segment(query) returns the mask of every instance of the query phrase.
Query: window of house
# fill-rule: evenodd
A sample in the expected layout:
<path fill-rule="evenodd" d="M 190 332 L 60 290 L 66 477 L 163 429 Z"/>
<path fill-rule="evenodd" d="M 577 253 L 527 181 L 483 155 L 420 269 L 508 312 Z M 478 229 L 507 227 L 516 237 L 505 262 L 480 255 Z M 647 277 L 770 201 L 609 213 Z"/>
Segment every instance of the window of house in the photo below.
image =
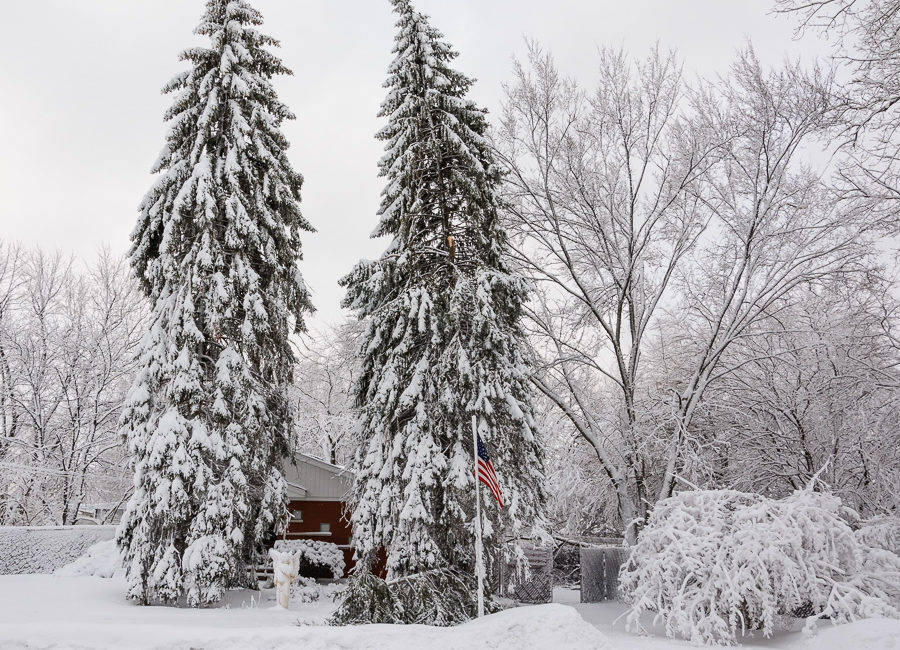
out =
<path fill-rule="evenodd" d="M 320 532 L 325 533 L 331 532 L 330 531 L 330 523 L 321 523 L 320 526 Z"/>
<path fill-rule="evenodd" d="M 299 509 L 294 509 L 291 513 L 291 520 L 294 521 L 302 522 L 303 521 L 302 516 L 302 510 L 298 508 Z"/>

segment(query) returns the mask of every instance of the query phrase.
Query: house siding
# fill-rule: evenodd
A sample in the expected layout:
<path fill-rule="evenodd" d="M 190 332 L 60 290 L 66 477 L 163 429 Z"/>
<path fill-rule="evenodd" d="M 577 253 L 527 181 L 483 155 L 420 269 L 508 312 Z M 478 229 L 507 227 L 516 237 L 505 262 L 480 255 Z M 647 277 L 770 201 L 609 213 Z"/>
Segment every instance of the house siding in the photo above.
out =
<path fill-rule="evenodd" d="M 318 465 L 321 461 L 305 461 L 302 457 L 297 459 L 296 464 L 290 462 L 284 469 L 284 478 L 289 484 L 289 496 L 293 497 L 297 496 L 314 500 L 332 500 L 341 501 L 345 499 L 352 486 L 352 475 L 349 471 L 336 468 L 324 468 Z M 302 495 L 292 495 L 290 485 L 302 486 L 306 493 Z"/>
<path fill-rule="evenodd" d="M 344 578 L 353 566 L 352 550 L 350 546 L 351 530 L 349 522 L 344 517 L 345 503 L 337 501 L 298 500 L 290 500 L 289 506 L 291 513 L 299 509 L 302 514 L 302 521 L 291 521 L 284 536 L 285 539 L 309 539 L 334 543 L 343 551 L 345 564 Z M 327 524 L 330 530 L 326 533 L 321 532 L 322 524 Z M 310 577 L 331 577 L 315 575 Z"/>

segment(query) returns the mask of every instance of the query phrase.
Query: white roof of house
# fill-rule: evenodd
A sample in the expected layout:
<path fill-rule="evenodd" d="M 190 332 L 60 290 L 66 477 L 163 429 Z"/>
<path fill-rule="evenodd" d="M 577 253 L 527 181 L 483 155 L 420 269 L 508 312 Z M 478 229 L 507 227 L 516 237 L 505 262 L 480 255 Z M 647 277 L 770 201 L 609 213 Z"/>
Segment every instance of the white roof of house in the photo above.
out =
<path fill-rule="evenodd" d="M 293 463 L 287 463 L 283 470 L 285 479 L 288 485 L 287 494 L 288 499 L 295 500 L 310 500 L 341 501 L 345 500 L 352 486 L 353 480 L 353 473 L 346 468 L 332 464 L 309 455 L 298 452 L 294 454 Z"/>

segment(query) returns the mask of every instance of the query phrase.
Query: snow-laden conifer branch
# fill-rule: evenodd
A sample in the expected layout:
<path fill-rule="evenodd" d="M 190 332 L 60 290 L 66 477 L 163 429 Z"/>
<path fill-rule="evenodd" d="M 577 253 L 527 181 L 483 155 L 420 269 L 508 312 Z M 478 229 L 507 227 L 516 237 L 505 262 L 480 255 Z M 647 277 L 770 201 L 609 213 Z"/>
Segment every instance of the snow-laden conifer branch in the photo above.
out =
<path fill-rule="evenodd" d="M 348 289 L 345 305 L 358 311 L 367 328 L 362 344 L 362 369 L 355 393 L 360 412 L 354 467 L 356 474 L 352 519 L 357 556 L 362 567 L 368 567 L 380 547 L 386 549 L 388 578 L 452 568 L 468 573 L 474 569 L 472 525 L 474 498 L 471 417 L 476 414 L 480 435 L 489 448 L 508 507 L 484 509 L 484 527 L 488 540 L 531 534 L 542 526 L 542 455 L 531 409 L 532 395 L 519 322 L 527 285 L 507 268 L 507 238 L 498 221 L 500 176 L 486 134 L 485 112 L 465 97 L 473 81 L 449 66 L 456 55 L 437 30 L 405 0 L 394 2 L 398 19 L 393 61 L 388 69 L 388 92 L 379 115 L 388 121 L 377 135 L 387 146 L 379 168 L 386 181 L 375 236 L 391 236 L 387 251 L 375 262 L 361 262 L 342 282 Z"/>
<path fill-rule="evenodd" d="M 196 33 L 209 38 L 209 45 L 186 49 L 181 58 L 192 65 L 164 88 L 176 96 L 166 116 L 172 128 L 154 170 L 160 175 L 142 202 L 131 251 L 132 264 L 153 306 L 151 325 L 142 345 L 139 373 L 125 406 L 122 431 L 135 467 L 135 489 L 118 532 L 129 580 L 129 596 L 143 602 L 175 602 L 184 595 L 191 606 L 217 602 L 228 584 L 254 584 L 249 569 L 254 565 L 257 546 L 269 530 L 282 524 L 284 484 L 279 467 L 291 447 L 287 387 L 295 363 L 288 336 L 305 329 L 304 314 L 311 310 L 307 289 L 298 270 L 301 232 L 312 229 L 299 210 L 301 178 L 287 160 L 288 143 L 280 128 L 283 121 L 294 117 L 273 91 L 272 76 L 290 73 L 268 49 L 278 42 L 256 30 L 263 18 L 246 0 L 210 0 Z"/>

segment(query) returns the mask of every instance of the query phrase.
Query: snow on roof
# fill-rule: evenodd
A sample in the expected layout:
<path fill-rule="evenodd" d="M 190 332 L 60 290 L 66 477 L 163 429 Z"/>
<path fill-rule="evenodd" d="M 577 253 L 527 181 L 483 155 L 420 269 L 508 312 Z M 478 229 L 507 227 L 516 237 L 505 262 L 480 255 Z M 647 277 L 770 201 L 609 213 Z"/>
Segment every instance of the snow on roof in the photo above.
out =
<path fill-rule="evenodd" d="M 287 493 L 288 499 L 299 500 L 320 500 L 343 501 L 351 488 L 353 480 L 353 474 L 349 469 L 332 464 L 304 453 L 296 452 L 293 457 L 293 462 L 287 464 L 284 468 L 284 477 L 288 486 Z"/>

